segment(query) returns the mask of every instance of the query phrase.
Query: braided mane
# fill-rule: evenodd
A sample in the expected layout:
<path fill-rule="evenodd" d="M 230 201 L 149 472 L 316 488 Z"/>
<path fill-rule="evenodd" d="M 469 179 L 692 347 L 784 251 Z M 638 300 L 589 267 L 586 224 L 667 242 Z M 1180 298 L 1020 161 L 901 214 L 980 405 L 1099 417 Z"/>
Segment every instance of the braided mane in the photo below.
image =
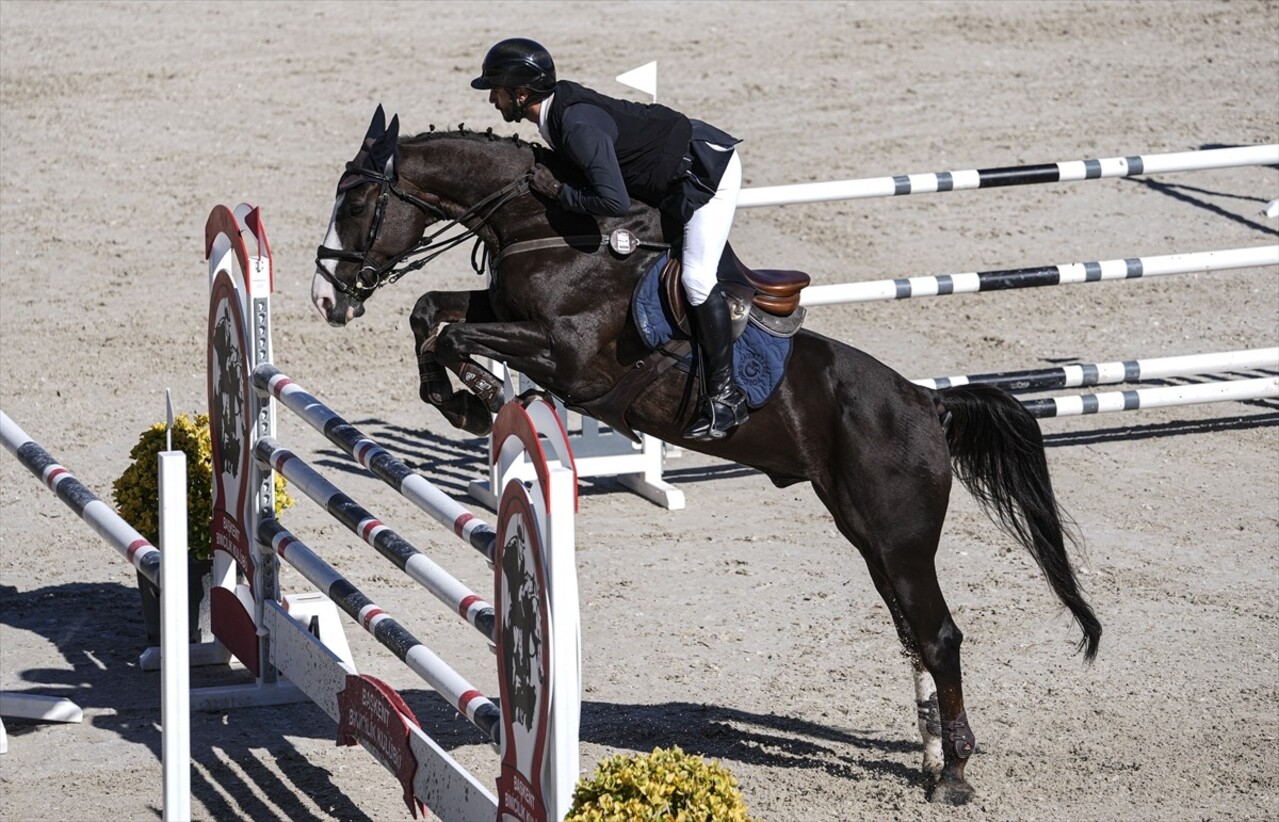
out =
<path fill-rule="evenodd" d="M 526 141 L 521 139 L 518 134 L 513 134 L 508 137 L 503 137 L 494 133 L 492 127 L 482 131 L 467 130 L 464 123 L 460 123 L 456 130 L 437 130 L 433 124 L 429 126 L 429 130 L 403 139 L 399 142 L 406 145 L 415 145 L 425 143 L 435 139 L 458 138 L 474 141 L 503 142 L 510 142 L 516 147 L 541 148 L 540 143 Z"/>

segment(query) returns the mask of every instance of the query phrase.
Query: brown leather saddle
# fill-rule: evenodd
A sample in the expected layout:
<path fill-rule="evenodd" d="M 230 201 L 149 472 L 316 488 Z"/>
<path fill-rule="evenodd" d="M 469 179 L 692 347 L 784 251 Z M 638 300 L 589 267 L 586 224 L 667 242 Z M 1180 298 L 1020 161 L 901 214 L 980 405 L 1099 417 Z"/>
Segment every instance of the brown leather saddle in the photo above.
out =
<path fill-rule="evenodd" d="M 811 277 L 805 272 L 794 270 L 750 269 L 738 259 L 730 246 L 726 245 L 718 269 L 718 276 L 721 286 L 745 304 L 751 304 L 767 314 L 779 317 L 789 317 L 799 307 L 801 290 L 811 284 Z M 677 255 L 673 254 L 659 274 L 659 287 L 673 323 L 687 334 L 690 330 L 687 314 L 689 308 L 681 280 L 681 263 Z"/>

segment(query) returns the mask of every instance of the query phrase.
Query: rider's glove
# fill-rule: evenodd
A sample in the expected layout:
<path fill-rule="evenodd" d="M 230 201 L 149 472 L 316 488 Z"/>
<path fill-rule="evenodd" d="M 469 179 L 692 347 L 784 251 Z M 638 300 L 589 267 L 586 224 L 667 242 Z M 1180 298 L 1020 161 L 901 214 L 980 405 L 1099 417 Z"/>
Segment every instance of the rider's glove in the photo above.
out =
<path fill-rule="evenodd" d="M 538 163 L 533 166 L 531 179 L 529 184 L 531 189 L 536 192 L 552 199 L 557 199 L 563 184 L 555 176 L 553 172 L 545 165 Z"/>

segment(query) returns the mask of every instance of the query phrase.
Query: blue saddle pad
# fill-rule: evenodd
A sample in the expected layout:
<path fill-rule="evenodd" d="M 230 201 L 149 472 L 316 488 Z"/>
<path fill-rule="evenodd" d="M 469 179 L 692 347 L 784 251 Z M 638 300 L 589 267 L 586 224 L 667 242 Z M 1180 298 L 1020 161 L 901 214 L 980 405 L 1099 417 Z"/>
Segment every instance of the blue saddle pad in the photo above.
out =
<path fill-rule="evenodd" d="M 754 409 L 761 407 L 773 393 L 781 380 L 792 348 L 792 339 L 773 336 L 748 321 L 745 331 L 733 344 L 734 375 L 736 382 L 746 395 L 749 408 Z M 659 275 L 670 254 L 663 254 L 643 276 L 634 294 L 632 306 L 636 324 L 646 344 L 653 350 L 678 336 L 682 339 L 686 336 L 676 329 L 667 312 L 660 293 Z M 682 357 L 681 366 L 684 370 L 692 370 L 692 354 Z"/>

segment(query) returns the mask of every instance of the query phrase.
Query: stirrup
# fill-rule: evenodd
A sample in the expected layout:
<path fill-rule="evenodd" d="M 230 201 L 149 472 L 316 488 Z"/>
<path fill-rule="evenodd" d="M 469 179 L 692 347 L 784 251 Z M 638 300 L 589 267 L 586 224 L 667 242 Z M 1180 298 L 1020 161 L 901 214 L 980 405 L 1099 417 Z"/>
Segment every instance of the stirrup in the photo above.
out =
<path fill-rule="evenodd" d="M 715 441 L 725 438 L 731 430 L 745 422 L 749 416 L 745 395 L 738 389 L 734 388 L 723 401 L 709 396 L 703 398 L 700 404 L 699 415 L 683 434 L 684 438 L 696 441 Z"/>

